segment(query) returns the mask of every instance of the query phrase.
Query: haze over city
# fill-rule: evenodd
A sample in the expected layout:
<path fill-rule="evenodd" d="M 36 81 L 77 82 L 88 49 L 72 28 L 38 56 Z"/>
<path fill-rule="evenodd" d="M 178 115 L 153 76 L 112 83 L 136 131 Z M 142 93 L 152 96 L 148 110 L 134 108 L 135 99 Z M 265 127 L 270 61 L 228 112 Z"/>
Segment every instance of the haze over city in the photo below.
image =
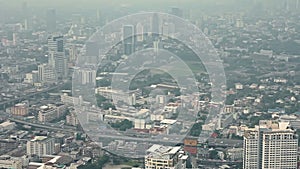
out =
<path fill-rule="evenodd" d="M 299 153 L 300 135 L 300 10 L 299 0 L 124 0 L 12 0 L 0 0 L 0 168 L 17 169 L 200 169 L 232 168 L 237 169 L 300 169 Z"/>

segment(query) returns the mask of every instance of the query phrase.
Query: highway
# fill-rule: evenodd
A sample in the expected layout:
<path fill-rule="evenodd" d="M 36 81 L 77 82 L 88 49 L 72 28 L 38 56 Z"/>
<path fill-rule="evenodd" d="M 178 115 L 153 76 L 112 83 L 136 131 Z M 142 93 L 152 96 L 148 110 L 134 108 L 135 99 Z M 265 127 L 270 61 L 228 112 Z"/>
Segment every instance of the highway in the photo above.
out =
<path fill-rule="evenodd" d="M 0 103 L 0 109 L 4 107 L 6 107 L 6 105 L 13 103 L 19 102 L 27 99 L 36 95 L 37 95 L 51 91 L 61 87 L 65 84 L 64 83 L 62 84 L 61 84 L 45 89 L 41 91 L 39 91 L 32 93 L 26 95 L 21 97 L 5 101 L 1 102 Z"/>
<path fill-rule="evenodd" d="M 69 127 L 70 128 L 61 128 L 47 125 L 43 124 L 32 123 L 25 121 L 17 119 L 11 118 L 8 119 L 13 122 L 22 124 L 35 127 L 40 128 L 41 128 L 57 131 L 72 132 L 79 132 L 81 131 L 77 131 L 75 128 L 73 129 Z"/>

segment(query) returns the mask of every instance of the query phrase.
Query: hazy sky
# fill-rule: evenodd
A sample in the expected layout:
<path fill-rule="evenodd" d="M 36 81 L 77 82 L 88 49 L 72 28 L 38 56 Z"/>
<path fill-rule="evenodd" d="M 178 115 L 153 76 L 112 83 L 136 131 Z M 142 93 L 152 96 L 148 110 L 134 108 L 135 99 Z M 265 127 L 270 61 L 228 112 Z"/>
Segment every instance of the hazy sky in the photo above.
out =
<path fill-rule="evenodd" d="M 210 14 L 214 13 L 216 14 L 224 12 L 240 11 L 241 12 L 248 12 L 261 6 L 271 8 L 275 8 L 275 6 L 282 6 L 286 0 L 0 0 L 0 17 L 12 16 L 17 15 L 15 16 L 21 15 L 22 3 L 27 2 L 28 11 L 31 13 L 35 13 L 35 15 L 45 15 L 45 11 L 49 8 L 55 8 L 57 11 L 57 15 L 63 16 L 68 13 L 83 12 L 95 12 L 95 10 L 100 9 L 104 13 L 108 15 L 113 15 L 120 11 L 126 13 L 126 12 L 149 11 L 155 11 L 166 12 L 172 7 L 179 7 L 184 10 L 188 9 L 191 10 Z M 287 0 L 291 2 L 297 0 Z M 252 13 L 255 15 L 255 12 Z"/>

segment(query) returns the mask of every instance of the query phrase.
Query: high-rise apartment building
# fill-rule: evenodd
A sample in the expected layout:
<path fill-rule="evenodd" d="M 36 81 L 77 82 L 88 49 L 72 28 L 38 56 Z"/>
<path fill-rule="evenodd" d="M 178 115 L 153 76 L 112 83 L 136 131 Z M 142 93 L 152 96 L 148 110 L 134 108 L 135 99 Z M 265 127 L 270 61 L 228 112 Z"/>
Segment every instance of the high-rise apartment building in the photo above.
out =
<path fill-rule="evenodd" d="M 38 66 L 38 80 L 43 83 L 55 83 L 57 80 L 55 70 L 53 66 L 49 64 L 42 64 Z"/>
<path fill-rule="evenodd" d="M 134 26 L 132 25 L 124 25 L 123 28 L 123 41 L 124 53 L 125 55 L 129 55 L 133 53 L 134 51 Z"/>
<path fill-rule="evenodd" d="M 260 121 L 260 124 L 254 128 L 248 129 L 245 131 L 244 140 L 243 169 L 251 169 L 255 168 L 260 169 L 282 168 L 291 169 L 296 169 L 297 167 L 298 138 L 293 129 L 289 128 L 289 122 L 268 121 L 262 120 L 264 121 Z"/>
<path fill-rule="evenodd" d="M 36 136 L 35 138 L 27 142 L 27 155 L 31 156 L 34 155 L 40 156 L 45 155 L 52 155 L 54 152 L 55 140 L 54 138 L 50 138 L 43 136 Z"/>

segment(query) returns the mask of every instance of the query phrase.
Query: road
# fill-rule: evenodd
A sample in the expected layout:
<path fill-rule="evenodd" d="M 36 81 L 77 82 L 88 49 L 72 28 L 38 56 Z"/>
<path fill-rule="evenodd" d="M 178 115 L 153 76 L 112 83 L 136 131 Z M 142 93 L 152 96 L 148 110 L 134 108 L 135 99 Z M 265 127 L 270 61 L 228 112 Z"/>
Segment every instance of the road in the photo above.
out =
<path fill-rule="evenodd" d="M 33 123 L 17 119 L 11 118 L 8 119 L 11 121 L 17 123 L 24 124 L 30 126 L 41 128 L 48 129 L 56 131 L 72 132 L 79 132 L 81 131 L 77 131 L 74 127 L 74 129 L 67 128 L 69 129 L 64 128 L 60 128 L 46 125 L 45 124 L 41 124 Z"/>
<path fill-rule="evenodd" d="M 0 109 L 4 107 L 9 104 L 14 103 L 18 101 L 19 102 L 23 100 L 25 100 L 36 95 L 37 95 L 51 91 L 61 87 L 64 85 L 64 84 L 65 83 L 61 84 L 45 89 L 41 91 L 36 92 L 28 94 L 25 96 L 24 96 L 17 98 L 1 102 L 0 103 Z"/>

